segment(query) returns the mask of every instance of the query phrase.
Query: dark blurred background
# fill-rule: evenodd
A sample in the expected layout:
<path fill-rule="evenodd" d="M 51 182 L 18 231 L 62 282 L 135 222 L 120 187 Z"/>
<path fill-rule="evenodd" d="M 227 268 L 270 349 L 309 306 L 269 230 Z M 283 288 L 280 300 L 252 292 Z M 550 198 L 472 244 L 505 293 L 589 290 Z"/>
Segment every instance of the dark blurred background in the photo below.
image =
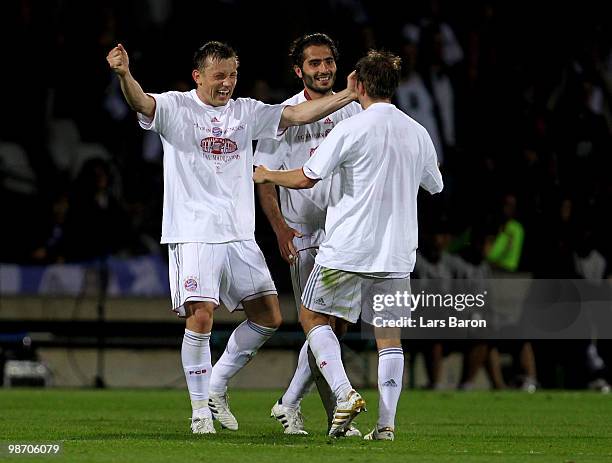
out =
<path fill-rule="evenodd" d="M 268 102 L 279 102 L 301 88 L 292 73 L 286 51 L 291 40 L 307 31 L 325 31 L 338 40 L 341 52 L 337 88 L 342 88 L 346 74 L 369 47 L 385 48 L 403 56 L 405 80 L 397 104 L 427 128 L 438 148 L 447 187 L 440 200 L 421 210 L 422 231 L 442 216 L 455 236 L 477 226 L 494 235 L 504 219 L 504 203 L 513 202 L 514 216 L 524 226 L 525 240 L 519 269 L 540 272 L 560 272 L 557 260 L 568 259 L 586 240 L 610 260 L 611 139 L 610 86 L 612 82 L 611 35 L 603 3 L 570 2 L 566 7 L 537 2 L 459 2 L 428 0 L 409 2 L 354 0 L 315 0 L 295 6 L 280 2 L 222 1 L 176 2 L 160 0 L 121 2 L 32 1 L 24 0 L 3 5 L 3 121 L 0 127 L 0 191 L 4 226 L 0 228 L 0 241 L 11 244 L 0 249 L 1 262 L 47 263 L 85 259 L 104 253 L 128 255 L 159 252 L 162 187 L 162 158 L 159 141 L 139 129 L 104 58 L 116 42 L 122 42 L 130 54 L 132 72 L 148 92 L 191 88 L 191 56 L 199 44 L 211 39 L 226 40 L 236 48 L 242 61 L 236 96 L 250 96 Z M 257 237 L 264 247 L 274 248 L 274 239 L 260 213 Z M 281 265 L 274 251 L 269 254 L 272 267 Z"/>
<path fill-rule="evenodd" d="M 154 0 L 77 2 L 21 0 L 3 3 L 1 16 L 3 101 L 0 129 L 0 200 L 2 216 L 0 262 L 27 266 L 156 255 L 166 260 L 166 250 L 159 245 L 162 195 L 162 152 L 158 136 L 140 130 L 106 62 L 106 53 L 120 41 L 129 52 L 131 71 L 147 92 L 191 89 L 191 58 L 195 49 L 207 40 L 227 40 L 238 52 L 241 64 L 235 97 L 248 96 L 272 103 L 280 102 L 302 88 L 290 68 L 287 48 L 293 39 L 306 32 L 326 32 L 339 42 L 340 55 L 337 90 L 356 62 L 369 48 L 384 48 L 403 56 L 403 77 L 395 103 L 427 128 L 437 147 L 446 190 L 435 199 L 421 195 L 419 216 L 423 258 L 433 260 L 431 236 L 444 233 L 444 250 L 477 264 L 484 259 L 494 270 L 543 278 L 609 278 L 611 256 L 612 152 L 612 36 L 605 2 L 472 1 L 316 0 L 300 3 L 235 0 L 184 1 Z M 278 255 L 275 237 L 259 209 L 256 234 L 280 290 L 291 291 L 285 265 Z M 506 247 L 498 241 L 505 232 L 512 244 Z"/>

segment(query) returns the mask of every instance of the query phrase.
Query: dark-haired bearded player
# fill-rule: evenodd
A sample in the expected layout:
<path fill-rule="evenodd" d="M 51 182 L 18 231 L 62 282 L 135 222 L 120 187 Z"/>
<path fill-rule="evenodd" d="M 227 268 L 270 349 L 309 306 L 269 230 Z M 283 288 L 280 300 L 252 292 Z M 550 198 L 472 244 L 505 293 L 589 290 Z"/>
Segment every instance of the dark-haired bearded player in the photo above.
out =
<path fill-rule="evenodd" d="M 275 186 L 271 184 L 258 184 L 257 189 L 261 205 L 276 235 L 282 257 L 290 266 L 294 295 L 298 312 L 301 305 L 302 292 L 313 267 L 318 248 L 324 237 L 327 205 L 339 195 L 339 184 L 332 185 L 332 178 L 319 182 L 313 189 L 301 190 L 280 188 L 280 206 Z M 326 117 L 307 125 L 288 128 L 279 140 L 261 140 L 256 149 L 254 165 L 264 165 L 269 168 L 289 170 L 302 167 L 337 123 L 362 111 L 358 103 L 351 103 Z M 309 100 L 316 100 L 332 94 L 336 77 L 338 50 L 333 40 L 324 33 L 305 34 L 291 44 L 289 53 L 295 74 L 302 82 L 305 88 L 283 103 L 293 105 Z M 306 341 L 300 350 L 296 371 L 286 391 L 273 407 L 271 413 L 283 426 L 286 434 L 306 434 L 300 407 L 300 402 L 315 380 L 328 416 L 328 423 L 330 427 L 336 400 L 325 379 L 321 375 Z M 339 338 L 346 332 L 346 323 L 341 319 L 331 321 Z M 353 426 L 346 431 L 346 436 L 361 436 L 360 432 Z"/>

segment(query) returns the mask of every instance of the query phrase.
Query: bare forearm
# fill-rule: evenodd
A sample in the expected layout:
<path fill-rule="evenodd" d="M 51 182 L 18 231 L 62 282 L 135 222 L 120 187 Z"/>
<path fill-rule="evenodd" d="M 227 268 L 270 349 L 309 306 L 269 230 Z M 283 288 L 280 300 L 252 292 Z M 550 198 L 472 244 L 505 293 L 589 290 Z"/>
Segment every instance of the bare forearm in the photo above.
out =
<path fill-rule="evenodd" d="M 125 98 L 129 106 L 135 111 L 149 117 L 153 117 L 155 112 L 155 99 L 145 93 L 138 82 L 137 82 L 129 72 L 124 75 L 119 77 L 122 91 Z"/>
<path fill-rule="evenodd" d="M 265 214 L 275 233 L 278 234 L 282 228 L 287 226 L 284 218 L 282 215 L 278 201 L 277 191 L 273 184 L 258 184 L 257 187 L 258 194 L 261 206 Z"/>
<path fill-rule="evenodd" d="M 354 100 L 354 95 L 347 89 L 335 94 L 314 100 L 307 101 L 294 106 L 287 106 L 283 111 L 279 128 L 283 129 L 290 126 L 302 125 L 311 123 L 317 121 L 326 116 L 340 109 Z"/>
<path fill-rule="evenodd" d="M 318 182 L 305 176 L 302 169 L 298 168 L 299 169 L 287 170 L 270 170 L 265 173 L 265 183 L 273 183 L 277 185 L 292 189 L 304 189 L 311 188 Z"/>

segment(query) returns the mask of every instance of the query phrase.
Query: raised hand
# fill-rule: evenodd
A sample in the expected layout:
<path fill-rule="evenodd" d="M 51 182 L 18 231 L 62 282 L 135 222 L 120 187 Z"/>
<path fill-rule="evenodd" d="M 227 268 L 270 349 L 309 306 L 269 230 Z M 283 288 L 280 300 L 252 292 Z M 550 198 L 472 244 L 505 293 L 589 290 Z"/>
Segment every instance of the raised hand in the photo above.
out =
<path fill-rule="evenodd" d="M 349 90 L 353 95 L 353 99 L 358 99 L 357 86 L 357 80 L 356 71 L 352 71 L 347 78 L 347 90 Z"/>
<path fill-rule="evenodd" d="M 109 52 L 106 59 L 110 67 L 117 75 L 122 76 L 126 75 L 129 71 L 129 58 L 127 52 L 120 43 Z"/>

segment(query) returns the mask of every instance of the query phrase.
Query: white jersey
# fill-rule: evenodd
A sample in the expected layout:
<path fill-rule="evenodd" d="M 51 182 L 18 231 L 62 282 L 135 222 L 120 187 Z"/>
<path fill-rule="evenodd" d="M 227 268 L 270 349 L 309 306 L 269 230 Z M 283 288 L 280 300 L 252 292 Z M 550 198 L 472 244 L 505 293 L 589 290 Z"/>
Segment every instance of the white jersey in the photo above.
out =
<path fill-rule="evenodd" d="M 411 272 L 414 268 L 418 238 L 417 219 L 417 195 L 420 184 L 431 193 L 441 192 L 443 185 L 434 146 L 427 132 L 422 126 L 391 104 L 374 103 L 361 113 L 339 123 L 320 146 L 303 168 L 306 176 L 313 179 L 327 178 L 339 167 L 342 194 L 337 202 L 331 202 L 327 210 L 326 236 L 315 262 L 323 267 L 361 273 L 376 272 Z"/>
<path fill-rule="evenodd" d="M 312 155 L 323 140 L 339 122 L 362 111 L 360 105 L 354 102 L 318 121 L 307 125 L 290 127 L 284 132 L 282 138 L 275 140 L 263 140 L 258 143 L 254 160 L 254 165 L 263 165 L 270 169 L 279 169 L 288 170 L 301 168 Z M 312 188 L 299 190 L 283 188 L 279 188 L 281 210 L 285 220 L 293 224 L 306 224 L 312 229 L 323 228 L 325 223 L 326 211 L 330 196 L 339 195 L 339 185 L 335 181 L 333 187 L 331 177 L 320 182 Z M 307 100 L 306 93 L 302 91 L 283 102 L 287 105 L 297 105 Z"/>
<path fill-rule="evenodd" d="M 161 243 L 199 242 L 218 243 L 254 239 L 254 191 L 252 179 L 253 163 L 252 140 L 263 138 L 276 138 L 283 105 L 267 105 L 259 101 L 247 98 L 232 99 L 224 106 L 215 107 L 207 105 L 200 100 L 194 89 L 188 92 L 171 92 L 150 95 L 156 99 L 155 115 L 151 121 L 139 113 L 139 121 L 142 128 L 160 133 L 164 152 L 164 198 Z"/>

